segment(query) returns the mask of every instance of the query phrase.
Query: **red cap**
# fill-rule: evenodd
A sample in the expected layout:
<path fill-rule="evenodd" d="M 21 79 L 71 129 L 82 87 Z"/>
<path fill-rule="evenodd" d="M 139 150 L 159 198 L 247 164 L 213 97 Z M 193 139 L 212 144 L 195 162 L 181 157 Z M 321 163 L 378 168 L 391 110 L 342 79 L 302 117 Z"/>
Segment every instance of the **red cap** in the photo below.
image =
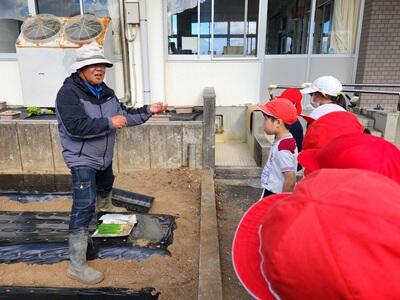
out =
<path fill-rule="evenodd" d="M 312 123 L 308 128 L 304 137 L 302 146 L 303 150 L 310 149 L 320 149 L 332 140 L 337 137 L 342 135 L 354 133 L 363 133 L 364 128 L 357 118 L 353 113 L 347 112 L 332 112 L 325 115 L 320 118 Z"/>
<path fill-rule="evenodd" d="M 296 109 L 290 100 L 282 98 L 276 98 L 272 101 L 269 101 L 262 105 L 257 105 L 260 110 L 264 113 L 275 118 L 280 119 L 286 124 L 290 125 L 296 122 L 297 118 L 297 114 Z"/>
<path fill-rule="evenodd" d="M 289 100 L 295 105 L 297 112 L 298 115 L 300 115 L 302 111 L 302 104 L 301 102 L 303 97 L 299 89 L 295 88 L 289 88 L 285 90 L 278 96 L 275 98 L 284 98 Z"/>
<path fill-rule="evenodd" d="M 363 169 L 379 173 L 392 179 L 400 184 L 400 151 L 396 146 L 382 138 L 366 134 L 361 134 L 357 133 L 340 136 L 334 139 L 321 149 L 311 149 L 303 151 L 298 155 L 298 160 L 303 167 L 310 171 L 326 168 L 346 169 L 350 168 Z"/>
<path fill-rule="evenodd" d="M 267 197 L 254 204 L 243 217 L 237 229 L 233 243 L 232 255 L 233 263 L 237 276 L 248 291 L 257 299 L 351 299 L 356 296 L 360 299 L 391 299 L 395 295 L 400 295 L 400 202 L 400 186 L 391 180 L 379 174 L 363 170 L 349 169 L 322 169 L 311 174 L 299 183 L 292 194 L 280 194 Z"/>

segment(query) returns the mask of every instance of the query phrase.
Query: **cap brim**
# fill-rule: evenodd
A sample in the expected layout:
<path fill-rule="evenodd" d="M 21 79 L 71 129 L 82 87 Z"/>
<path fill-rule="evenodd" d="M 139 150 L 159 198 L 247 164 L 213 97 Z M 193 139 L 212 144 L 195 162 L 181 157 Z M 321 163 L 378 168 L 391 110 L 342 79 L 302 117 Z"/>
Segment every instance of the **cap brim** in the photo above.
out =
<path fill-rule="evenodd" d="M 281 193 L 283 194 L 272 195 L 264 198 L 252 205 L 243 216 L 236 230 L 233 241 L 232 248 L 232 260 L 234 269 L 239 280 L 248 292 L 256 299 L 262 299 L 275 300 L 268 287 L 268 284 L 265 280 L 262 274 L 261 269 L 260 244 L 259 237 L 259 231 L 267 212 L 273 203 L 281 199 L 288 197 L 291 193 Z"/>
<path fill-rule="evenodd" d="M 308 123 L 312 123 L 316 120 L 315 119 L 309 116 L 308 116 L 301 114 L 300 113 L 300 117 L 301 117 Z"/>
<path fill-rule="evenodd" d="M 298 157 L 298 161 L 301 165 L 302 166 L 309 171 L 314 171 L 320 169 L 320 167 L 317 159 L 319 151 L 321 150 L 317 149 L 307 149 L 309 150 L 304 150 L 299 153 Z"/>
<path fill-rule="evenodd" d="M 305 88 L 299 91 L 303 94 L 309 94 L 317 92 L 317 90 L 311 87 L 307 87 L 309 88 Z"/>
<path fill-rule="evenodd" d="M 262 106 L 263 105 L 258 104 L 257 106 L 259 110 L 260 110 L 264 113 L 275 118 L 276 116 L 269 110 Z"/>
<path fill-rule="evenodd" d="M 78 70 L 86 66 L 96 64 L 103 64 L 107 67 L 112 67 L 113 65 L 113 63 L 106 59 L 99 58 L 95 58 L 93 59 L 84 60 L 82 61 L 73 63 L 71 66 L 71 69 L 76 70 Z"/>

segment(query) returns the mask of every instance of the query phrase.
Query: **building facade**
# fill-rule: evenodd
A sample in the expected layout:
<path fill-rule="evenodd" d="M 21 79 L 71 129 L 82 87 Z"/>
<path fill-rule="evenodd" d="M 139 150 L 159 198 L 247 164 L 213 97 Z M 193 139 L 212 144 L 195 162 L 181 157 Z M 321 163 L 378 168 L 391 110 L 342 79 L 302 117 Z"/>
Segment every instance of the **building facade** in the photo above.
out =
<path fill-rule="evenodd" d="M 229 107 L 262 102 L 267 98 L 267 87 L 271 84 L 298 86 L 319 76 L 329 74 L 336 77 L 345 83 L 399 83 L 400 74 L 398 49 L 400 45 L 400 2 L 385 0 L 161 0 L 140 0 L 140 25 L 125 28 L 132 37 L 128 43 L 131 71 L 130 79 L 134 101 L 138 106 L 150 101 L 144 95 L 149 94 L 151 101 L 164 101 L 171 105 L 202 105 L 202 91 L 205 86 L 214 86 L 217 97 L 217 106 Z M 114 51 L 112 59 L 115 64 L 115 78 L 108 79 L 118 96 L 124 96 L 122 59 L 120 41 L 127 38 L 121 35 L 119 0 L 5 0 L 0 3 L 0 99 L 12 105 L 24 105 L 21 79 L 15 45 L 23 21 L 30 15 L 49 13 L 59 16 L 70 16 L 81 13 L 91 13 L 101 16 L 110 15 L 112 20 L 113 46 Z M 386 109 L 396 109 L 398 97 L 362 96 L 361 106 L 374 107 L 378 102 Z"/>

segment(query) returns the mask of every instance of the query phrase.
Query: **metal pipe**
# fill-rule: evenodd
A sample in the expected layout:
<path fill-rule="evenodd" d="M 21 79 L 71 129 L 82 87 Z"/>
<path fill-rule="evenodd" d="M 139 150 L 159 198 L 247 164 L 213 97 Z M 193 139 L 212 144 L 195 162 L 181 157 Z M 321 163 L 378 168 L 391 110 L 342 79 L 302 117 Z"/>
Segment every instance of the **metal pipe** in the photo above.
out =
<path fill-rule="evenodd" d="M 371 90 L 353 89 L 343 89 L 343 92 L 352 93 L 359 93 L 374 94 L 393 95 L 400 95 L 400 91 L 387 91 Z M 295 88 L 302 89 L 305 87 L 299 86 L 291 86 L 277 85 L 272 88 L 276 89 L 280 89 Z"/>
<path fill-rule="evenodd" d="M 125 38 L 125 15 L 124 0 L 120 0 L 119 3 L 120 20 L 121 42 L 122 61 L 123 67 L 124 94 L 124 96 L 121 100 L 121 102 L 125 103 L 129 103 L 131 100 L 131 93 L 130 70 L 128 52 L 128 47 L 127 42 Z"/>
<path fill-rule="evenodd" d="M 133 99 L 131 96 L 131 104 L 132 106 L 136 106 L 137 102 L 137 83 L 136 68 L 135 55 L 134 46 L 134 42 L 136 39 L 137 33 L 139 29 L 138 30 L 138 25 L 126 24 L 126 39 L 128 43 L 128 63 L 129 67 L 132 66 L 132 73 L 134 85 L 133 91 L 134 91 L 133 95 Z M 132 27 L 134 28 L 134 32 L 132 32 Z"/>
<path fill-rule="evenodd" d="M 316 0 L 312 0 L 311 9 L 310 24 L 309 28 L 310 28 L 308 41 L 307 60 L 306 72 L 305 77 L 306 77 L 305 81 L 309 81 L 309 80 L 311 69 L 311 56 L 313 49 L 314 34 L 315 28 L 315 18 L 316 4 Z"/>
<path fill-rule="evenodd" d="M 80 7 L 80 15 L 82 16 L 84 13 L 84 7 L 83 0 L 81 0 L 79 1 Z"/>
<path fill-rule="evenodd" d="M 360 43 L 361 39 L 362 27 L 364 17 L 365 1 L 366 0 L 361 0 L 361 4 L 359 14 L 357 29 L 356 41 L 355 48 L 355 58 L 353 63 L 353 67 L 352 82 L 356 82 L 357 70 L 358 65 L 360 50 Z"/>
<path fill-rule="evenodd" d="M 148 44 L 148 34 L 146 0 L 139 0 L 140 14 L 140 37 L 141 55 L 142 59 L 141 63 L 142 67 L 142 71 L 143 93 L 144 98 L 143 100 L 144 104 L 151 104 L 151 97 L 150 82 L 149 67 Z"/>
<path fill-rule="evenodd" d="M 349 84 L 345 83 L 347 84 L 341 84 L 344 86 L 364 87 L 379 87 L 396 88 L 400 88 L 400 84 L 382 84 L 378 83 L 360 84 L 356 84 L 358 83 L 353 84 Z"/>

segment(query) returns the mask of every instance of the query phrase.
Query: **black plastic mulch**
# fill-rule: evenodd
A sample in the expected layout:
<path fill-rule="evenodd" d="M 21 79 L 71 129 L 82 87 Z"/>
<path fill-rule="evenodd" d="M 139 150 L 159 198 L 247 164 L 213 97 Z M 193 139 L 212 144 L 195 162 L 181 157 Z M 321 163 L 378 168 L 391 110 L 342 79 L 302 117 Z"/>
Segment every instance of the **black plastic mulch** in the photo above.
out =
<path fill-rule="evenodd" d="M 20 262 L 44 264 L 54 263 L 68 259 L 68 235 L 69 213 L 63 212 L 0 212 L 0 263 L 11 263 Z M 91 238 L 88 249 L 88 259 L 102 258 L 107 259 L 134 259 L 141 262 L 153 255 L 170 255 L 167 248 L 173 241 L 173 232 L 176 227 L 174 216 L 164 215 L 140 214 L 136 213 L 138 220 L 142 219 L 147 222 L 139 222 L 128 237 L 98 238 Z M 95 219 L 89 224 L 89 232 L 93 233 L 97 225 Z M 151 234 L 147 227 L 156 227 L 156 234 Z"/>
<path fill-rule="evenodd" d="M 85 300 L 98 299 L 102 300 L 115 299 L 138 299 L 147 300 L 158 299 L 160 293 L 156 292 L 154 288 L 144 288 L 138 291 L 122 288 L 101 288 L 85 289 L 63 288 L 39 287 L 27 287 L 5 286 L 0 286 L 0 299 L 25 299 L 29 300 L 40 299 L 65 300 L 63 299 Z"/>

